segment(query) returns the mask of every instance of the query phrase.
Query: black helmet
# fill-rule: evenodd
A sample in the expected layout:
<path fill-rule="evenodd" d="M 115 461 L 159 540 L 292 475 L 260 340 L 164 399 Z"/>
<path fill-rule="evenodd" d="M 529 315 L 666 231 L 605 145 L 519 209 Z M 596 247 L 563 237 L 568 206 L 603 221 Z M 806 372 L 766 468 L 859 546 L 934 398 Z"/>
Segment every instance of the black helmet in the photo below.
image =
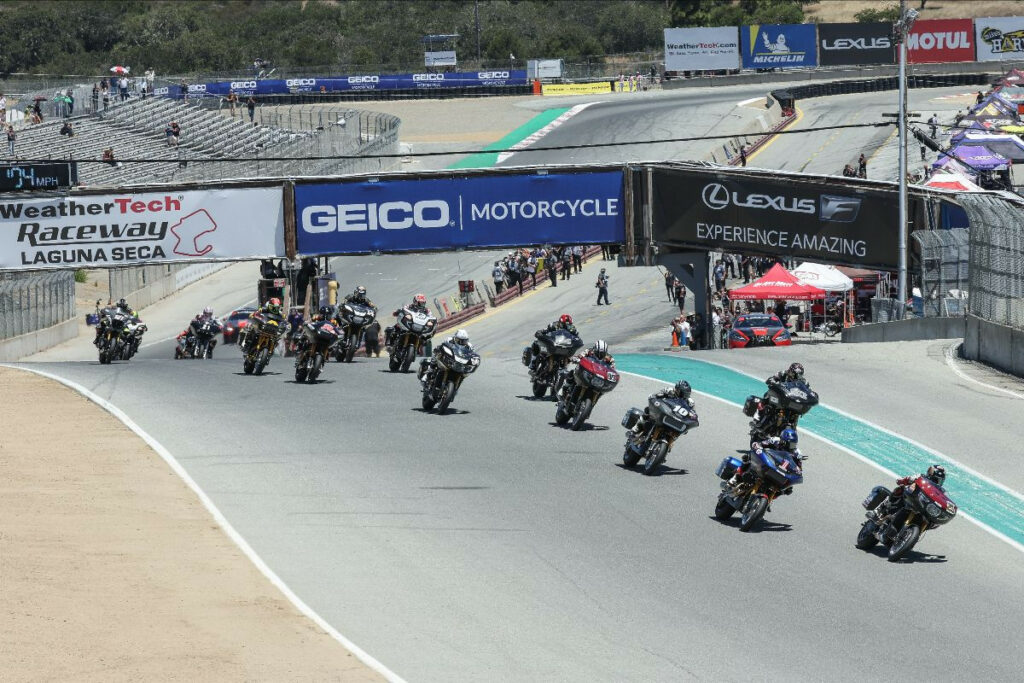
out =
<path fill-rule="evenodd" d="M 128 305 L 125 298 L 121 298 L 117 303 L 117 307 L 124 309 L 128 309 Z"/>
<path fill-rule="evenodd" d="M 685 380 L 681 380 L 677 381 L 674 388 L 675 393 L 678 398 L 686 399 L 690 397 L 692 389 L 689 383 Z"/>
<path fill-rule="evenodd" d="M 360 285 L 356 287 L 354 293 L 356 296 L 361 298 L 366 296 L 366 291 L 367 291 L 365 287 Z"/>
<path fill-rule="evenodd" d="M 331 306 L 325 305 L 319 308 L 318 311 L 319 315 L 323 316 L 326 320 L 333 316 L 333 310 Z"/>
<path fill-rule="evenodd" d="M 801 363 L 792 363 L 788 369 L 787 374 L 795 379 L 801 379 L 804 374 L 804 369 Z"/>
<path fill-rule="evenodd" d="M 930 480 L 939 487 L 942 487 L 944 483 L 946 474 L 944 467 L 937 465 L 931 465 L 926 472 L 926 478 Z"/>

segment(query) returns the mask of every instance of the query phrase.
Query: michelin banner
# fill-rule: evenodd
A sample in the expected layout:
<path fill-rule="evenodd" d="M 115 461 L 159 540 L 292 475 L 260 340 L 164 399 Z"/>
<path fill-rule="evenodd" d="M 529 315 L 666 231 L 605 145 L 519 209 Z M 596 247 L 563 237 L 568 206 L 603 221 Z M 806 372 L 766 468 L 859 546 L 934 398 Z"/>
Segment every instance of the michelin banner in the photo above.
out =
<path fill-rule="evenodd" d="M 991 17 L 974 19 L 976 38 L 977 61 L 991 61 L 1020 60 L 1024 59 L 1024 17 Z"/>
<path fill-rule="evenodd" d="M 742 67 L 757 69 L 774 68 L 817 67 L 817 56 L 816 27 L 812 24 L 788 24 L 784 25 L 754 25 L 741 27 Z"/>
<path fill-rule="evenodd" d="M 211 261 L 278 257 L 284 255 L 283 199 L 280 187 L 177 192 L 71 196 L 58 198 L 6 201 L 0 202 L 0 270 L 20 270 L 58 268 L 114 267 L 165 262 Z"/>
<path fill-rule="evenodd" d="M 740 53 L 737 27 L 733 27 L 669 28 L 664 30 L 665 56 L 665 70 L 670 71 L 721 70 L 740 69 Z"/>
<path fill-rule="evenodd" d="M 587 244 L 621 242 L 624 238 L 623 179 L 620 171 L 564 174 L 479 176 L 297 185 L 295 189 L 298 252 L 303 255 L 315 255 L 503 247 L 533 244 Z"/>

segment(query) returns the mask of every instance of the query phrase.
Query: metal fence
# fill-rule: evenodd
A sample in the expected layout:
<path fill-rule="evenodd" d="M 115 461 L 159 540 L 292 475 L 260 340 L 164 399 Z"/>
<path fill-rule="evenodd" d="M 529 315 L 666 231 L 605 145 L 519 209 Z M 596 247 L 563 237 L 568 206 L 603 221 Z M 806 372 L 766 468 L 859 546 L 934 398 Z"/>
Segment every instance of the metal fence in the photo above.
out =
<path fill-rule="evenodd" d="M 919 247 L 921 291 L 924 317 L 945 317 L 960 316 L 964 315 L 968 287 L 969 233 L 968 229 L 948 229 L 944 230 L 921 230 L 913 232 L 911 236 Z"/>
<path fill-rule="evenodd" d="M 957 197 L 967 213 L 971 225 L 969 239 L 969 293 L 968 310 L 971 314 L 992 322 L 1024 330 L 1024 201 L 1005 195 L 979 194 Z"/>
<path fill-rule="evenodd" d="M 0 338 L 6 339 L 49 327 L 73 318 L 76 313 L 74 272 L 69 270 L 50 273 L 0 273 Z"/>

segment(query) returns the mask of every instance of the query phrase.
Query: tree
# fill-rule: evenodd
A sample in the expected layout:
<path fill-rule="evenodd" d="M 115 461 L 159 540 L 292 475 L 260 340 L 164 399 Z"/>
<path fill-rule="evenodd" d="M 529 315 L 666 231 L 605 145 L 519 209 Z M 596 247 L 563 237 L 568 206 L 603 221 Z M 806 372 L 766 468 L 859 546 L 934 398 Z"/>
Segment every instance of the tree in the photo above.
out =
<path fill-rule="evenodd" d="M 874 23 L 878 22 L 893 23 L 899 19 L 899 5 L 891 5 L 879 9 L 869 8 L 856 13 L 854 16 L 856 21 L 862 23 Z"/>

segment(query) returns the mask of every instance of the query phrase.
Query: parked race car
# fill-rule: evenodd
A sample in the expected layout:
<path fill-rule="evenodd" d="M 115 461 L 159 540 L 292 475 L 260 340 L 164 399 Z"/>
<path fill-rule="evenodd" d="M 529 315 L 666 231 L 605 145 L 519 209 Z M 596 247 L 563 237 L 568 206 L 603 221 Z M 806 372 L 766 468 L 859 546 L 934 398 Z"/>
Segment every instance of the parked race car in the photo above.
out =
<path fill-rule="evenodd" d="M 779 318 L 775 314 L 763 313 L 750 313 L 736 317 L 728 336 L 728 345 L 729 349 L 763 346 L 787 346 L 793 344 L 790 335 Z"/>

